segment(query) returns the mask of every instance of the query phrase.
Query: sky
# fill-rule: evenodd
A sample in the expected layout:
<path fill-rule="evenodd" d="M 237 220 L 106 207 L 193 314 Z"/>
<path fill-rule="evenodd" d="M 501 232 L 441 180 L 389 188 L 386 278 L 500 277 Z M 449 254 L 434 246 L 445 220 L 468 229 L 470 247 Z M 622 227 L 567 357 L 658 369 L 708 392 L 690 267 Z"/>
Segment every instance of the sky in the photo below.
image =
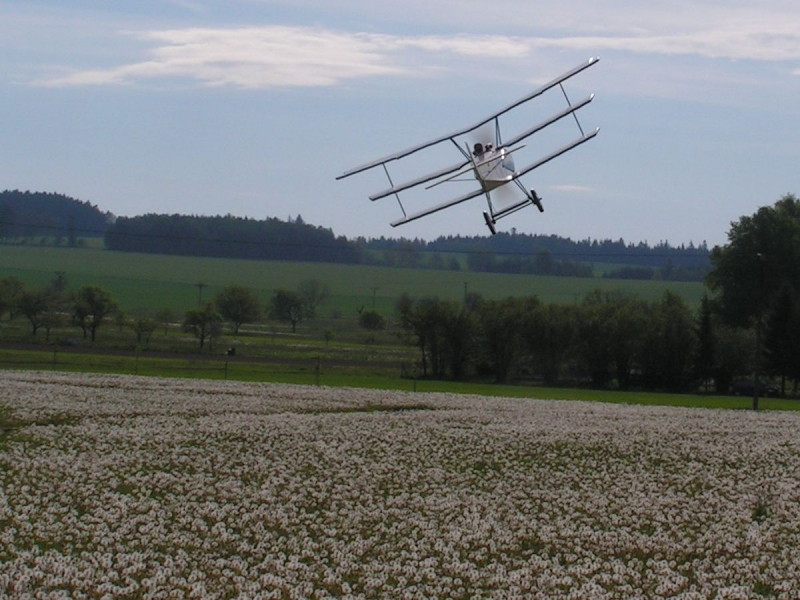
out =
<path fill-rule="evenodd" d="M 0 188 L 61 193 L 93 204 L 120 217 L 152 213 L 297 218 L 344 236 L 434 238 L 444 235 L 489 235 L 481 216 L 486 200 L 480 198 L 394 229 L 389 224 L 403 215 L 395 197 L 370 202 L 368 195 L 389 186 L 380 168 L 338 181 L 336 177 L 351 168 L 474 123 L 595 55 L 600 62 L 564 85 L 571 102 L 594 92 L 595 100 L 577 114 L 585 131 L 601 127 L 598 137 L 525 176 L 524 182 L 544 199 L 545 213 L 527 208 L 497 223 L 499 230 L 582 239 L 624 239 L 627 243 L 725 244 L 731 223 L 800 189 L 800 13 L 794 0 L 699 0 L 653 3 L 636 0 L 545 0 L 527 3 L 508 0 L 408 0 L 390 3 L 360 0 L 140 0 L 133 3 L 92 0 L 0 0 Z M 564 95 L 555 89 L 500 120 L 501 133 L 507 139 L 566 106 Z M 528 139 L 515 156 L 519 167 L 578 137 L 578 124 L 568 119 Z M 446 146 L 387 166 L 394 181 L 436 170 L 461 158 L 455 147 Z M 411 190 L 399 198 L 409 213 L 471 190 L 475 182 Z M 514 200 L 507 194 L 497 194 L 498 207 Z"/>

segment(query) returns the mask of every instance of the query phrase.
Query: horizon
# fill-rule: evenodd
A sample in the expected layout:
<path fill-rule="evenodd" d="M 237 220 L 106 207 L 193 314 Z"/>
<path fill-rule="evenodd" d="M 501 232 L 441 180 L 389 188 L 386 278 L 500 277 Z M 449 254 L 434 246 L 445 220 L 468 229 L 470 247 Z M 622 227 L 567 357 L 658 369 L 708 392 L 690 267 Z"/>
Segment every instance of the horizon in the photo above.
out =
<path fill-rule="evenodd" d="M 13 193 L 29 194 L 34 195 L 39 194 L 59 196 L 68 201 L 73 201 L 86 204 L 98 210 L 100 214 L 108 216 L 112 219 L 110 223 L 114 222 L 119 218 L 134 218 L 146 216 L 151 214 L 157 216 L 179 216 L 199 218 L 219 218 L 252 219 L 259 221 L 276 220 L 286 223 L 295 223 L 328 230 L 336 237 L 342 237 L 351 242 L 363 238 L 368 242 L 384 240 L 388 242 L 406 242 L 430 244 L 451 238 L 479 239 L 491 239 L 496 236 L 488 234 L 455 234 L 441 235 L 435 238 L 429 239 L 417 237 L 412 238 L 405 236 L 390 236 L 370 237 L 359 234 L 352 236 L 337 233 L 334 229 L 308 221 L 299 214 L 294 217 L 290 215 L 285 218 L 277 217 L 266 217 L 259 219 L 251 217 L 228 214 L 204 215 L 195 215 L 187 213 L 150 213 L 139 215 L 117 215 L 92 202 L 71 197 L 58 192 L 47 192 L 27 190 L 1 190 L 0 194 Z M 497 236 L 509 236 L 552 237 L 576 244 L 592 243 L 609 244 L 624 244 L 626 248 L 645 246 L 649 249 L 664 247 L 671 249 L 703 250 L 710 252 L 711 248 L 705 241 L 697 244 L 691 241 L 679 244 L 673 244 L 668 240 L 661 240 L 657 243 L 651 243 L 640 240 L 636 242 L 622 238 L 588 238 L 576 239 L 555 234 L 548 234 L 521 232 L 512 227 L 509 231 L 498 231 Z"/>

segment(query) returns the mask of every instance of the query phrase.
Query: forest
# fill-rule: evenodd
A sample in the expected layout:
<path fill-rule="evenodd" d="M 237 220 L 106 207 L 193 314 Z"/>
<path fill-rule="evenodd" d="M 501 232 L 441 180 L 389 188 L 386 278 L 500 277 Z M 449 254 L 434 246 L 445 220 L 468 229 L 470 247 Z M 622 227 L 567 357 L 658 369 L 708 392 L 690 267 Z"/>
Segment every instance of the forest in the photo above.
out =
<path fill-rule="evenodd" d="M 326 262 L 419 268 L 580 277 L 594 277 L 593 264 L 611 264 L 619 267 L 605 270 L 604 277 L 680 281 L 700 281 L 708 271 L 710 252 L 705 243 L 673 246 L 663 240 L 654 246 L 641 242 L 634 244 L 619 240 L 588 240 L 575 241 L 557 236 L 501 232 L 494 236 L 443 236 L 431 241 L 403 238 L 337 237 L 331 229 L 308 224 L 299 216 L 284 221 L 276 218 L 256 219 L 228 215 L 216 216 L 149 214 L 131 217 L 116 217 L 92 204 L 58 194 L 6 191 L 0 194 L 0 238 L 7 243 L 53 243 L 74 246 L 86 238 L 101 238 L 108 250 L 208 257 Z"/>
<path fill-rule="evenodd" d="M 0 192 L 0 239 L 11 240 L 41 238 L 54 239 L 72 246 L 76 245 L 80 238 L 93 237 L 102 237 L 114 216 L 110 213 L 101 211 L 98 207 L 88 202 L 77 200 L 61 194 L 13 190 Z"/>

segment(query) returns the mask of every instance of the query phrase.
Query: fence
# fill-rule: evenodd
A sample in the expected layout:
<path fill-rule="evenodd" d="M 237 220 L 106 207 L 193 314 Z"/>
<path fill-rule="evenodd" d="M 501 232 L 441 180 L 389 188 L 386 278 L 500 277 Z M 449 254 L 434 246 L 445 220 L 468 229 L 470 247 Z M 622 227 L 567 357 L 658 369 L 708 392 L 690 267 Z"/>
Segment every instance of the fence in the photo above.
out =
<path fill-rule="evenodd" d="M 164 354 L 154 355 L 137 351 L 131 352 L 112 351 L 102 353 L 81 351 L 73 349 L 67 350 L 55 347 L 46 349 L 0 349 L 0 368 L 26 370 L 45 370 L 69 372 L 92 372 L 155 376 L 245 380 L 282 381 L 321 384 L 323 376 L 335 373 L 338 366 L 334 360 L 324 364 L 320 357 L 304 358 L 275 358 L 204 355 L 176 355 Z M 323 372 L 323 365 L 327 372 Z"/>

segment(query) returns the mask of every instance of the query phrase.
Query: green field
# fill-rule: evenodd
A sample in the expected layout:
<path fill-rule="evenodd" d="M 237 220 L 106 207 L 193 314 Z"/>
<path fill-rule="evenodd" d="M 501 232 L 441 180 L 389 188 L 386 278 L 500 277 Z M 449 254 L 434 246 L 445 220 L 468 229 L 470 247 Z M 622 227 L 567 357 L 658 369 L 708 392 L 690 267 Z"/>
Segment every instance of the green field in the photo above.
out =
<path fill-rule="evenodd" d="M 240 260 L 170 256 L 113 252 L 94 248 L 73 248 L 25 246 L 0 246 L 0 277 L 17 276 L 29 287 L 43 286 L 52 281 L 57 272 L 64 272 L 68 283 L 74 289 L 91 283 L 110 290 L 120 306 L 131 315 L 168 307 L 180 314 L 198 303 L 201 282 L 203 299 L 211 298 L 219 289 L 230 284 L 244 285 L 258 291 L 266 301 L 278 288 L 295 289 L 301 281 L 314 278 L 330 285 L 332 297 L 321 309 L 322 317 L 335 313 L 345 316 L 355 315 L 360 306 L 373 307 L 385 314 L 391 313 L 398 298 L 405 292 L 416 298 L 434 296 L 446 299 L 462 299 L 465 291 L 478 293 L 488 299 L 516 296 L 537 295 L 542 301 L 563 304 L 580 302 L 587 293 L 595 289 L 620 291 L 649 300 L 659 298 L 667 288 L 682 296 L 692 308 L 697 307 L 705 290 L 703 284 L 650 281 L 632 281 L 479 273 L 459 271 L 408 269 L 338 264 Z"/>

